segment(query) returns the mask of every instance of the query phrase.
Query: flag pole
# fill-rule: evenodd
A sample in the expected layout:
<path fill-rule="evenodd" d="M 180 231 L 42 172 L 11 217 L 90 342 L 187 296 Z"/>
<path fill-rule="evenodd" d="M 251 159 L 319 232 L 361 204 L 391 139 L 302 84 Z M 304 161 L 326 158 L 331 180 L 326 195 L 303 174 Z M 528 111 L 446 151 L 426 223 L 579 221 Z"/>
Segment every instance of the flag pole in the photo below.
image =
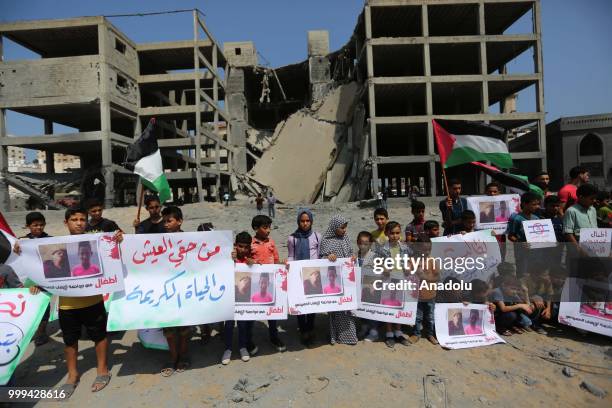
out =
<path fill-rule="evenodd" d="M 137 212 L 137 220 L 140 221 L 140 217 L 142 205 L 143 205 L 145 188 L 144 187 L 142 184 L 141 180 L 139 179 L 140 192 L 138 209 Z"/>

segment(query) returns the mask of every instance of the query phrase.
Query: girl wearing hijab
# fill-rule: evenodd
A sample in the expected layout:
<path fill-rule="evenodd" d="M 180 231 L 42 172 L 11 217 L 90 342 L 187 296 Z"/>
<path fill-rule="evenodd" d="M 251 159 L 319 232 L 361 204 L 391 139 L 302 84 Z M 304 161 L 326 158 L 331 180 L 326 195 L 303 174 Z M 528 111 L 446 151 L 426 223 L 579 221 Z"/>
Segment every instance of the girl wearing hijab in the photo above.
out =
<path fill-rule="evenodd" d="M 293 261 L 315 259 L 319 259 L 319 244 L 321 240 L 320 234 L 312 230 L 313 218 L 313 213 L 308 209 L 299 209 L 297 217 L 297 224 L 298 228 L 288 237 L 287 245 L 288 249 L 288 261 Z M 314 343 L 314 330 L 315 314 L 297 315 L 302 345 L 309 346 Z"/>
<path fill-rule="evenodd" d="M 349 239 L 346 233 L 348 222 L 342 215 L 336 214 L 330 221 L 328 229 L 324 234 L 320 244 L 319 253 L 320 258 L 326 258 L 333 263 L 338 258 L 353 257 L 353 250 Z M 337 343 L 355 345 L 357 342 L 356 325 L 355 320 L 350 311 L 343 311 L 339 312 L 329 312 L 330 330 L 330 340 L 332 345 Z"/>

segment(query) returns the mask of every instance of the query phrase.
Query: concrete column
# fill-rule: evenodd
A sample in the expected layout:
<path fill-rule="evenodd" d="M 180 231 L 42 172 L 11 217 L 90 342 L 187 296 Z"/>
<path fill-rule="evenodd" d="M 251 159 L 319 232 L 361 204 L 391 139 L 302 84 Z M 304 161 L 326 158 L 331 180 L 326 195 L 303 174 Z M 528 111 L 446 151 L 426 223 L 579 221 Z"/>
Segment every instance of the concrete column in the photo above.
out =
<path fill-rule="evenodd" d="M 46 173 L 50 174 L 54 174 L 55 172 L 54 157 L 54 153 L 50 151 L 45 151 Z M 44 131 L 45 135 L 49 135 L 53 134 L 53 122 L 49 120 L 44 120 Z"/>
<path fill-rule="evenodd" d="M 193 10 L 193 29 L 194 51 L 195 92 L 194 99 L 195 97 L 195 140 L 196 144 L 195 148 L 196 170 L 197 175 L 196 180 L 198 195 L 198 202 L 204 202 L 204 193 L 202 187 L 201 159 L 202 155 L 201 117 L 200 81 L 199 77 L 200 67 L 199 51 L 198 46 L 199 35 L 197 10 Z"/>
<path fill-rule="evenodd" d="M 308 50 L 309 72 L 310 91 L 311 103 L 320 100 L 331 87 L 331 71 L 330 62 L 327 56 L 329 53 L 329 31 L 319 30 L 321 31 L 308 31 Z"/>
<path fill-rule="evenodd" d="M 547 169 L 547 151 L 546 132 L 545 119 L 544 96 L 543 66 L 542 45 L 541 20 L 541 6 L 540 1 L 534 1 L 532 10 L 533 30 L 536 35 L 536 43 L 534 53 L 534 67 L 539 79 L 536 84 L 536 109 L 541 116 L 538 122 L 539 146 L 539 150 L 542 155 L 541 164 L 542 171 Z"/>
<path fill-rule="evenodd" d="M 6 140 L 7 135 L 6 124 L 6 109 L 0 109 L 0 211 L 10 211 L 10 201 L 8 184 L 6 178 L 8 174 L 8 147 L 2 143 Z M 3 36 L 0 34 L 0 62 L 4 60 L 3 55 Z"/>
<path fill-rule="evenodd" d="M 111 208 L 114 203 L 114 174 L 112 164 L 111 125 L 110 98 L 110 92 L 109 71 L 107 57 L 108 53 L 111 49 L 108 44 L 107 31 L 107 26 L 104 24 L 98 24 L 98 35 L 100 67 L 101 86 L 100 97 L 100 119 L 102 164 L 101 171 L 105 184 L 105 208 Z"/>
<path fill-rule="evenodd" d="M 219 115 L 218 92 L 219 84 L 216 75 L 213 75 L 213 90 L 214 112 L 214 133 L 221 139 L 219 128 Z M 221 175 L 220 170 L 221 170 L 220 161 L 220 145 L 217 140 L 215 143 L 215 162 L 218 173 L 216 177 L 215 190 L 215 201 L 221 201 L 220 192 Z M 216 43 L 213 43 L 212 58 L 212 66 L 216 73 L 217 70 L 218 60 L 218 49 Z M 228 157 L 228 162 L 231 167 L 230 157 Z"/>
<path fill-rule="evenodd" d="M 7 180 L 8 172 L 8 146 L 4 145 L 2 142 L 6 141 L 7 137 L 6 126 L 6 109 L 0 109 L 0 181 L 0 211 L 10 211 L 10 203 L 9 188 Z"/>
<path fill-rule="evenodd" d="M 231 124 L 228 135 L 231 143 L 236 149 L 232 155 L 232 167 L 235 172 L 240 173 L 247 173 L 247 153 L 246 143 L 248 124 L 248 113 L 247 100 L 245 94 L 245 79 L 244 68 L 231 67 L 227 73 L 226 86 L 226 102 Z"/>
<path fill-rule="evenodd" d="M 427 4 L 423 4 L 421 8 L 421 23 L 423 32 L 422 34 L 425 39 L 423 54 L 424 62 L 424 74 L 426 78 L 426 113 L 429 118 L 433 117 L 433 98 L 432 93 L 431 68 L 429 36 L 428 17 L 428 8 Z M 437 196 L 437 190 L 436 165 L 435 146 L 432 122 L 428 119 L 427 128 L 427 139 L 428 153 L 431 157 L 428 166 L 430 192 L 431 196 Z"/>
<path fill-rule="evenodd" d="M 485 76 L 488 72 L 487 61 L 487 57 L 485 35 L 486 35 L 485 24 L 485 10 L 484 1 L 480 0 L 479 5 L 479 23 L 480 45 L 480 59 L 481 75 Z M 484 76 L 482 81 L 481 100 L 481 113 L 489 113 L 489 102 L 488 81 Z"/>

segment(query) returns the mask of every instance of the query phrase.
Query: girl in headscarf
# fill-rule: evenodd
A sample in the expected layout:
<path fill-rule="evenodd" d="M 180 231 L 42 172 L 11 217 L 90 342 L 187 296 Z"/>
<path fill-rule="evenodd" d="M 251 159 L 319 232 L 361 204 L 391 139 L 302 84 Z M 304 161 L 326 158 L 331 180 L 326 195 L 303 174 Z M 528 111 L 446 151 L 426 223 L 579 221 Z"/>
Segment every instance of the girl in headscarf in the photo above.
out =
<path fill-rule="evenodd" d="M 327 258 L 330 262 L 335 262 L 337 258 L 342 258 L 353 257 L 353 250 L 349 239 L 346 233 L 348 222 L 342 215 L 336 214 L 330 221 L 328 229 L 324 234 L 320 244 L 319 253 L 320 258 Z M 338 343 L 355 345 L 357 343 L 356 322 L 350 311 L 343 311 L 339 312 L 329 312 L 330 330 L 330 340 L 332 345 Z"/>
<path fill-rule="evenodd" d="M 319 244 L 321 240 L 320 234 L 312 230 L 313 218 L 313 213 L 308 209 L 299 209 L 297 216 L 297 224 L 298 228 L 288 237 L 287 245 L 288 249 L 288 261 L 315 259 L 319 259 Z M 315 314 L 297 315 L 301 341 L 305 346 L 309 346 L 313 344 L 314 340 L 314 334 Z"/>

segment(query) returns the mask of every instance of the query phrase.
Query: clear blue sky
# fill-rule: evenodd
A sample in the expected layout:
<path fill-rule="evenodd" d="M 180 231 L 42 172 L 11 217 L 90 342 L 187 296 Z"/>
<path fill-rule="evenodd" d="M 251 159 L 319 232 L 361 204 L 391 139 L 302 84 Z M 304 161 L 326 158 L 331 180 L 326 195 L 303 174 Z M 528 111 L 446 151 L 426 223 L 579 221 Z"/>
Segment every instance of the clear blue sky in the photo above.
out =
<path fill-rule="evenodd" d="M 198 7 L 206 14 L 205 22 L 219 42 L 252 40 L 261 54 L 275 67 L 304 60 L 307 52 L 307 30 L 329 29 L 332 51 L 347 43 L 352 33 L 358 16 L 363 6 L 363 0 L 313 0 L 301 1 L 279 0 L 238 0 L 192 1 L 142 0 L 138 1 L 116 0 L 95 1 L 91 0 L 0 0 L 0 21 L 6 21 L 147 12 Z M 545 88 L 545 104 L 548 122 L 563 116 L 612 112 L 612 0 L 542 0 Z M 136 42 L 163 41 L 193 38 L 190 14 L 170 15 L 147 17 L 111 18 L 112 22 Z M 42 122 L 10 112 L 7 122 L 9 134 L 24 135 L 42 133 Z M 7 59 L 25 58 L 30 54 L 6 40 L 5 55 Z M 509 72 L 524 72 L 532 60 L 528 51 L 509 67 Z M 533 90 L 519 96 L 519 111 L 533 110 Z M 510 32 L 529 32 L 530 19 L 528 15 L 511 28 Z"/>

